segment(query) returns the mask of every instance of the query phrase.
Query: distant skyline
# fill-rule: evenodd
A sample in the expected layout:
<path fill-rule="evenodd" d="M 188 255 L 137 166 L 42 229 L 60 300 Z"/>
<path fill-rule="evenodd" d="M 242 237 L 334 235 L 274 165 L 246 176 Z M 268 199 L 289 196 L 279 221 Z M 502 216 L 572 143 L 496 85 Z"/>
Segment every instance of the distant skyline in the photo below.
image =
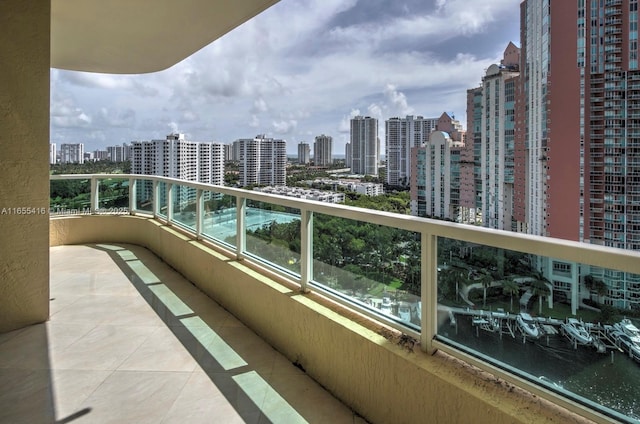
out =
<path fill-rule="evenodd" d="M 325 134 L 334 137 L 334 154 L 342 154 L 349 137 L 349 119 L 357 114 L 379 119 L 382 153 L 384 149 L 384 120 L 394 116 L 402 117 L 408 114 L 436 117 L 445 111 L 466 124 L 466 90 L 479 85 L 486 68 L 499 60 L 509 40 L 519 45 L 519 0 L 489 0 L 469 5 L 468 0 L 409 0 L 405 1 L 371 0 L 284 0 L 188 58 L 165 71 L 140 75 L 113 75 L 51 70 L 51 143 L 84 143 L 86 152 L 135 140 L 163 139 L 171 132 L 184 132 L 188 140 L 230 143 L 239 138 L 249 138 L 259 134 L 286 140 L 288 154 L 295 154 L 300 141 L 312 144 L 315 136 Z"/>

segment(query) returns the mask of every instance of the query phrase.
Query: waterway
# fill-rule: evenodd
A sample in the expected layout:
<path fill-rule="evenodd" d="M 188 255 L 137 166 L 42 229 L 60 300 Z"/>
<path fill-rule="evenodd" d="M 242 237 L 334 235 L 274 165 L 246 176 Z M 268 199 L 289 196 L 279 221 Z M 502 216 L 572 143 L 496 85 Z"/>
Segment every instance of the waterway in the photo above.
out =
<path fill-rule="evenodd" d="M 612 358 L 611 349 L 604 353 L 597 353 L 594 347 L 580 345 L 575 350 L 568 339 L 561 335 L 549 336 L 548 343 L 546 337 L 524 343 L 521 336 L 514 339 L 511 335 L 494 333 L 476 329 L 471 323 L 471 317 L 457 315 L 457 326 L 451 326 L 447 323 L 441 326 L 438 334 L 458 343 L 525 372 L 536 378 L 545 377 L 563 388 L 559 391 L 565 390 L 629 417 L 629 422 L 640 422 L 640 363 L 635 362 L 622 352 L 614 351 Z"/>

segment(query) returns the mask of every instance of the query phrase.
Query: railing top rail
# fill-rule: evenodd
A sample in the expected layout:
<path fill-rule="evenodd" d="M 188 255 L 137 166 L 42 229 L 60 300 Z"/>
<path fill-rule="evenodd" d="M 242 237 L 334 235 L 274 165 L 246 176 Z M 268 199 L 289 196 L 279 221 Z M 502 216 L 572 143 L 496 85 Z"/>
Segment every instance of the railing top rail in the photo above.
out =
<path fill-rule="evenodd" d="M 512 232 L 445 221 L 386 212 L 284 196 L 236 188 L 220 186 L 159 176 L 132 174 L 64 174 L 49 176 L 53 180 L 86 179 L 129 179 L 158 181 L 202 190 L 215 192 L 261 202 L 274 203 L 282 206 L 385 226 L 473 243 L 586 264 L 640 274 L 640 252 L 608 247 L 568 240 Z"/>

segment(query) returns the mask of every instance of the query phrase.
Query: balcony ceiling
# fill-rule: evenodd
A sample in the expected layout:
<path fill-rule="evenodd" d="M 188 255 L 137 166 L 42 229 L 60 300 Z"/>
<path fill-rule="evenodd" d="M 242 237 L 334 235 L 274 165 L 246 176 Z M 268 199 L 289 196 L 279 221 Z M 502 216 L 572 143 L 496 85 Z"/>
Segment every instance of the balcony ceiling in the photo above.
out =
<path fill-rule="evenodd" d="M 51 66 L 60 69 L 105 73 L 132 74 L 153 72 L 165 69 L 179 62 L 279 1 L 274 0 L 80 0 L 51 0 Z"/>

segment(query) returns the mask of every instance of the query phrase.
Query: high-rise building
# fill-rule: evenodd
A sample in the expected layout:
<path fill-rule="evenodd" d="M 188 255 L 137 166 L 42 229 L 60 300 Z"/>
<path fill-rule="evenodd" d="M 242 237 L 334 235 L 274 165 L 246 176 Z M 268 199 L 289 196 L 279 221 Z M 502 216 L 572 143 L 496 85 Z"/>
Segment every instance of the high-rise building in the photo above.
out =
<path fill-rule="evenodd" d="M 106 150 L 95 150 L 93 153 L 93 160 L 95 161 L 108 160 L 109 158 L 109 152 Z"/>
<path fill-rule="evenodd" d="M 333 141 L 331 136 L 327 136 L 323 134 L 315 137 L 314 148 L 314 163 L 316 166 L 327 167 L 333 165 L 333 158 L 332 153 Z"/>
<path fill-rule="evenodd" d="M 56 164 L 57 162 L 57 158 L 56 143 L 50 143 L 49 162 L 51 164 Z"/>
<path fill-rule="evenodd" d="M 259 135 L 253 139 L 243 139 L 237 140 L 240 152 L 240 170 L 239 181 L 242 186 L 255 185 L 266 185 L 279 186 L 286 185 L 286 165 L 287 161 L 286 150 L 286 142 L 280 139 L 266 138 L 265 135 Z"/>
<path fill-rule="evenodd" d="M 483 96 L 483 90 L 481 86 L 473 89 L 467 90 L 467 130 L 465 144 L 461 156 L 461 207 L 468 220 L 475 223 L 477 218 L 481 218 L 480 213 L 482 206 L 482 189 L 483 181 L 481 169 L 482 136 Z"/>
<path fill-rule="evenodd" d="M 129 146 L 125 143 L 123 145 L 107 146 L 107 153 L 108 159 L 114 162 L 120 162 L 124 161 L 129 160 Z"/>
<path fill-rule="evenodd" d="M 60 163 L 63 164 L 71 163 L 84 164 L 84 143 L 63 143 L 60 147 Z"/>
<path fill-rule="evenodd" d="M 378 133 L 378 123 L 377 119 L 369 117 L 357 116 L 350 120 L 350 124 L 351 171 L 356 174 L 369 175 L 378 175 L 378 166 L 380 157 L 380 153 Z"/>
<path fill-rule="evenodd" d="M 345 166 L 349 168 L 353 167 L 352 166 L 352 154 L 351 143 L 347 142 L 345 145 Z"/>
<path fill-rule="evenodd" d="M 234 160 L 233 157 L 233 149 L 234 145 L 233 143 L 231 144 L 225 144 L 223 145 L 224 151 L 224 161 L 226 162 Z"/>
<path fill-rule="evenodd" d="M 430 133 L 435 130 L 438 122 L 438 118 L 425 118 L 421 116 L 413 116 L 409 115 L 404 118 L 394 117 L 385 121 L 385 142 L 386 177 L 388 185 L 397 186 L 409 186 L 411 175 L 411 153 L 413 147 L 421 147 L 428 143 Z"/>
<path fill-rule="evenodd" d="M 298 163 L 306 165 L 307 164 L 309 164 L 310 160 L 310 146 L 308 143 L 300 142 L 298 145 Z"/>
<path fill-rule="evenodd" d="M 503 59 L 499 65 L 495 64 L 490 66 L 483 77 L 482 96 L 481 133 L 481 147 L 482 199 L 483 225 L 491 228 L 507 230 L 517 230 L 513 217 L 515 138 L 515 112 L 517 87 L 519 83 L 519 48 L 510 42 L 505 51 Z"/>
<path fill-rule="evenodd" d="M 445 219 L 458 220 L 460 216 L 460 156 L 463 146 L 462 142 L 453 140 L 449 133 L 442 131 L 433 131 L 430 135 L 428 143 L 419 147 L 412 147 L 411 152 L 412 157 L 411 164 L 412 168 L 410 185 L 411 189 L 411 213 L 416 216 L 433 217 Z"/>
<path fill-rule="evenodd" d="M 222 144 L 213 142 L 196 142 L 184 140 L 184 134 L 169 134 L 165 140 L 135 141 L 131 142 L 131 170 L 132 174 L 156 175 L 180 179 L 188 181 L 195 181 L 217 185 L 224 185 L 224 153 Z M 195 200 L 195 191 L 185 187 L 181 187 L 176 192 L 176 204 L 181 207 Z M 148 183 L 138 182 L 137 186 L 137 194 L 139 201 L 143 202 L 152 197 L 152 185 Z M 161 201 L 166 201 L 166 194 L 161 191 Z"/>
<path fill-rule="evenodd" d="M 492 227 L 634 250 L 640 249 L 640 72 L 638 66 L 637 25 L 637 0 L 617 0 L 562 2 L 526 0 L 521 3 L 521 50 L 510 44 L 501 65 L 494 65 L 486 71 L 482 87 L 468 92 L 469 143 L 463 154 L 463 170 L 465 185 L 464 203 L 469 205 L 469 165 L 472 143 L 474 166 L 478 165 L 477 145 L 480 132 L 481 202 L 484 225 Z M 606 304 L 624 308 L 640 306 L 640 276 L 623 273 L 609 273 L 605 270 L 551 259 L 535 260 L 533 264 L 551 280 L 555 290 L 566 292 L 575 308 L 579 294 L 580 275 L 589 274 L 605 282 L 608 292 L 603 298 Z"/>

